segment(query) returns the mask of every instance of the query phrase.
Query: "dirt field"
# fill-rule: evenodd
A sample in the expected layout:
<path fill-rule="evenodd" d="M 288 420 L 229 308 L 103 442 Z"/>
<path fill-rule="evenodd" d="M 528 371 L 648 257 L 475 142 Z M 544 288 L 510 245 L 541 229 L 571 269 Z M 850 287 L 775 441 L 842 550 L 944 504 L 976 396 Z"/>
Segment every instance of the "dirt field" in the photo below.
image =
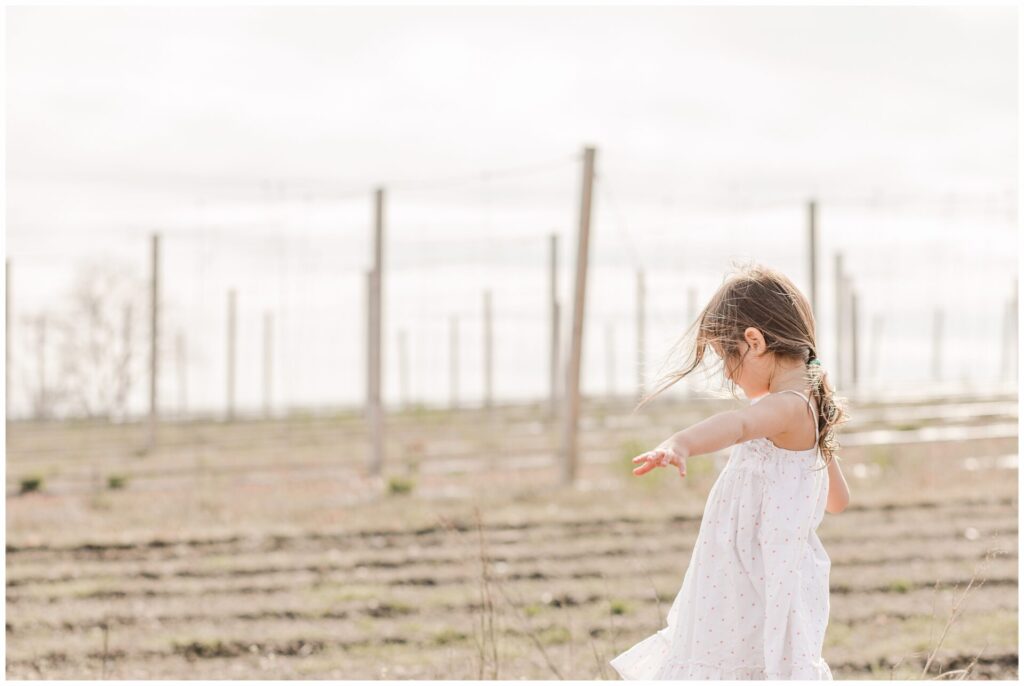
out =
<path fill-rule="evenodd" d="M 365 477 L 366 438 L 360 417 L 295 418 L 289 421 L 195 422 L 162 427 L 158 451 L 144 452 L 144 426 L 13 423 L 7 432 L 7 678 L 616 679 L 607 660 L 664 625 L 664 616 L 682 581 L 705 499 L 726 454 L 690 458 L 685 481 L 668 469 L 635 479 L 628 458 L 711 412 L 735 405 L 731 401 L 667 402 L 631 416 L 627 406 L 587 405 L 581 434 L 582 462 L 575 488 L 559 487 L 553 458 L 558 430 L 537 407 L 519 407 L 457 413 L 410 411 L 389 419 L 388 468 L 381 479 Z M 827 516 L 818 532 L 832 560 L 831 615 L 824 655 L 837 679 L 919 678 L 932 654 L 928 673 L 970 668 L 966 678 L 1017 679 L 1018 454 L 1016 398 L 1006 396 L 885 405 L 857 404 L 841 438 L 843 465 L 853 496 L 847 512 Z M 20 492 L 31 477 L 42 479 L 38 491 Z"/>

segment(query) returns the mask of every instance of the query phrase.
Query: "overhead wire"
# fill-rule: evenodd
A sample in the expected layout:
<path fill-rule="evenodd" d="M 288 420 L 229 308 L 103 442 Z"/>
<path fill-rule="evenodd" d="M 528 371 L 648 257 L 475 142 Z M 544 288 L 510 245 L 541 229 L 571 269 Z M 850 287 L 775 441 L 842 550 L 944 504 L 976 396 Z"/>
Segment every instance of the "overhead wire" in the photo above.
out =
<path fill-rule="evenodd" d="M 527 177 L 565 167 L 580 161 L 581 155 L 573 154 L 531 164 L 517 165 L 444 177 L 393 179 L 374 185 L 368 184 L 341 189 L 337 192 L 315 190 L 329 181 L 287 181 L 289 188 L 303 189 L 307 200 L 367 199 L 377 186 L 400 192 L 428 192 L 463 188 L 482 183 L 484 194 L 483 234 L 491 234 L 490 191 L 492 181 Z M 959 215 L 977 210 L 989 213 L 1008 207 L 1007 216 L 1013 215 L 1014 197 L 1005 194 L 968 196 L 963 194 L 937 196 L 877 193 L 867 195 L 849 194 L 828 194 L 746 197 L 742 203 L 744 210 L 801 205 L 813 197 L 822 206 L 857 207 L 887 212 L 930 208 L 946 212 L 952 203 Z M 609 209 L 609 216 L 629 262 L 635 269 L 642 270 L 645 264 L 633 227 L 619 202 L 619 198 L 608 173 L 603 169 L 595 174 L 599 196 Z M 319 240 L 309 235 L 302 235 L 298 255 L 288 253 L 295 223 L 293 214 L 282 226 L 279 221 L 269 235 L 278 239 L 279 306 L 283 312 L 274 321 L 275 330 L 284 330 L 289 289 L 291 258 L 309 261 L 311 251 L 306 244 Z M 199 294 L 205 295 L 208 265 L 220 266 L 210 252 L 209 239 L 220 245 L 233 232 L 218 220 L 219 227 L 199 227 L 201 259 Z M 528 242 L 543 245 L 547 233 L 538 232 L 487 239 L 491 241 Z M 246 240 L 230 249 L 260 250 L 261 240 Z M 288 374 L 282 374 L 281 392 L 275 394 L 281 401 L 288 398 Z M 502 317 L 527 318 L 527 312 L 501 309 Z M 727 209 L 723 200 L 701 195 L 708 207 L 719 203 L 723 210 Z M 424 267 L 437 262 L 425 253 L 419 251 L 416 258 L 424 261 Z M 204 206 L 202 224 L 212 224 L 209 208 Z M 286 346 L 282 337 L 274 336 L 279 340 L 283 370 Z M 459 313 L 459 317 L 480 316 L 475 305 L 470 312 Z M 179 232 L 176 228 L 163 233 L 179 236 L 190 231 L 186 228 Z M 648 309 L 650 320 L 657 320 L 660 314 Z M 728 208 L 735 209 L 736 197 L 728 200 Z M 541 320 L 546 316 L 541 312 L 536 319 Z M 286 199 L 274 197 L 273 202 Z M 419 297 L 427 291 L 417 291 Z M 439 240 L 439 245 L 449 241 Z"/>

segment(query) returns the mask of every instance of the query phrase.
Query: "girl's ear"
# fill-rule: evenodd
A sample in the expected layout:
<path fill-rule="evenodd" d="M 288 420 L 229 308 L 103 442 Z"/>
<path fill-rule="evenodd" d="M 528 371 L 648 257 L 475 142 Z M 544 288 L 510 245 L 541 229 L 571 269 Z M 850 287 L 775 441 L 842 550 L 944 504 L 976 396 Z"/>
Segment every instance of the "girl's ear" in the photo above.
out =
<path fill-rule="evenodd" d="M 762 333 L 756 327 L 747 327 L 744 333 L 744 337 L 747 343 L 753 350 L 757 354 L 763 353 L 767 347 Z"/>

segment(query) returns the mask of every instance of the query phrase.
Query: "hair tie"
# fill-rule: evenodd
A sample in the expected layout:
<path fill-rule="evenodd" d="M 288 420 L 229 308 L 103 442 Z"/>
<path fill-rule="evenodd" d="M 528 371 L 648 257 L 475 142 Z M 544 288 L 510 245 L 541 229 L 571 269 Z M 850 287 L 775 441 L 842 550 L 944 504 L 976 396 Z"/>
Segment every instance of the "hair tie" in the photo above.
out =
<path fill-rule="evenodd" d="M 820 366 L 820 362 L 816 357 L 814 358 L 808 362 L 808 365 L 815 365 Z"/>

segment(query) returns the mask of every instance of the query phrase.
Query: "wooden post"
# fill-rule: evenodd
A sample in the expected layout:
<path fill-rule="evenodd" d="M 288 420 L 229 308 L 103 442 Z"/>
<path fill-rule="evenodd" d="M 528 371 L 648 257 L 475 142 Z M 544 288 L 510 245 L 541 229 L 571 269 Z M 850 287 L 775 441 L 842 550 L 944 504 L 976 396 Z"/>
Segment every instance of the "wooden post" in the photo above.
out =
<path fill-rule="evenodd" d="M 557 277 L 558 240 L 557 234 L 551 234 L 549 238 L 550 242 L 550 272 L 549 276 L 551 328 L 550 335 L 550 400 L 549 415 L 552 420 L 557 414 L 560 355 L 560 305 L 558 300 Z"/>
<path fill-rule="evenodd" d="M 938 384 L 942 378 L 942 340 L 944 335 L 943 328 L 943 313 L 940 308 L 936 308 L 933 312 L 932 335 L 932 381 Z"/>
<path fill-rule="evenodd" d="M 12 364 L 11 343 L 11 327 L 13 319 L 11 315 L 12 311 L 11 284 L 11 259 L 7 258 L 5 264 L 5 409 L 6 419 L 9 421 L 12 415 L 10 408 L 11 398 L 10 388 L 11 389 Z"/>
<path fill-rule="evenodd" d="M 272 336 L 273 326 L 273 315 L 268 309 L 264 314 L 263 386 L 263 414 L 265 419 L 270 419 L 272 412 L 272 360 L 273 340 Z"/>
<path fill-rule="evenodd" d="M 835 359 L 833 366 L 835 377 L 834 387 L 841 393 L 845 391 L 846 376 L 844 367 L 845 359 L 845 327 L 846 311 L 845 276 L 843 270 L 843 257 L 841 252 L 836 252 L 834 258 L 834 277 L 836 310 L 835 315 L 836 331 Z"/>
<path fill-rule="evenodd" d="M 383 353 L 382 345 L 383 329 L 382 289 L 383 279 L 384 188 L 377 188 L 374 195 L 374 229 L 373 256 L 374 266 L 369 275 L 370 291 L 370 329 L 368 338 L 370 354 L 368 401 L 368 409 L 371 449 L 370 473 L 378 477 L 382 472 L 384 460 L 384 421 L 381 391 L 382 387 Z"/>
<path fill-rule="evenodd" d="M 187 413 L 187 377 L 185 337 L 184 332 L 179 329 L 176 338 L 176 357 L 178 377 L 178 416 L 180 420 L 184 420 Z"/>
<path fill-rule="evenodd" d="M 643 397 L 645 389 L 645 351 L 646 347 L 645 314 L 645 284 L 643 272 L 639 269 L 636 273 L 636 332 L 637 346 L 636 350 L 637 388 L 637 401 Z"/>
<path fill-rule="evenodd" d="M 576 263 L 576 269 L 570 353 L 566 373 L 566 383 L 564 391 L 566 407 L 563 440 L 562 483 L 568 485 L 574 482 L 577 471 L 577 434 L 580 406 L 580 376 L 582 352 L 585 303 L 594 175 L 596 150 L 593 146 L 584 149 L 584 160 L 581 189 L 580 215 Z"/>
<path fill-rule="evenodd" d="M 398 342 L 398 350 L 399 364 L 398 368 L 399 382 L 400 405 L 403 410 L 408 406 L 408 371 L 407 348 L 407 339 L 405 330 L 399 330 L 397 334 Z"/>
<path fill-rule="evenodd" d="M 812 311 L 816 321 L 818 316 L 817 279 L 818 230 L 817 219 L 817 202 L 813 199 L 808 202 L 809 259 L 809 294 Z"/>
<path fill-rule="evenodd" d="M 150 358 L 150 378 L 149 417 L 147 443 L 147 450 L 153 450 L 157 442 L 158 408 L 159 341 L 159 296 L 160 234 L 153 234 L 151 241 L 151 313 L 150 330 L 151 335 Z"/>
<path fill-rule="evenodd" d="M 458 320 L 457 316 L 451 316 L 449 330 L 449 373 L 450 395 L 449 405 L 452 410 L 458 409 L 458 369 L 459 365 L 458 340 Z"/>
<path fill-rule="evenodd" d="M 484 334 L 483 338 L 484 346 L 484 406 L 489 409 L 493 406 L 493 347 L 492 324 L 491 291 L 485 290 L 483 296 L 483 314 Z"/>
<path fill-rule="evenodd" d="M 236 308 L 237 294 L 235 289 L 229 289 L 228 293 L 227 312 L 226 382 L 226 421 L 233 421 L 235 412 L 235 363 L 236 341 L 236 321 L 237 313 Z"/>

